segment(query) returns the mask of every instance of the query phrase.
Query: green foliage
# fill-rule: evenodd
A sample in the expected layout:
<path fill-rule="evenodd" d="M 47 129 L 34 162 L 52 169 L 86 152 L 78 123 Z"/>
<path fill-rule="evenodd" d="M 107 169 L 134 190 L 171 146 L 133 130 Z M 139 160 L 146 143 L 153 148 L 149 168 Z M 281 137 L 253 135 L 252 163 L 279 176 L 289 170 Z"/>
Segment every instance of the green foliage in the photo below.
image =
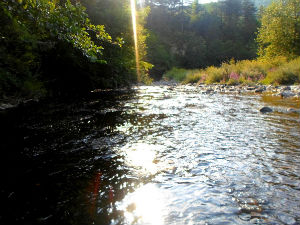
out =
<path fill-rule="evenodd" d="M 28 77 L 24 82 L 22 86 L 22 90 L 27 96 L 32 97 L 40 97 L 46 95 L 46 91 L 47 92 L 44 86 L 43 82 L 40 81 L 36 78 L 32 77 Z"/>
<path fill-rule="evenodd" d="M 264 82 L 266 83 L 277 84 L 289 84 L 300 83 L 300 57 L 297 58 L 287 63 L 283 64 L 277 68 L 275 68 L 267 73 L 267 76 Z"/>
<path fill-rule="evenodd" d="M 84 8 L 78 3 L 73 5 L 69 0 L 62 2 L 55 0 L 50 1 L 46 0 L 22 0 L 17 1 L 1 1 L 0 4 L 0 43 L 0 75 L 1 79 L 0 88 L 0 95 L 11 95 L 19 93 L 29 96 L 36 95 L 42 95 L 46 93 L 44 84 L 50 84 L 54 79 L 56 83 L 63 81 L 65 86 L 67 81 L 65 75 L 60 73 L 60 68 L 56 65 L 51 65 L 57 68 L 55 72 L 57 77 L 49 76 L 46 70 L 52 62 L 43 59 L 49 56 L 50 53 L 63 43 L 67 47 L 63 50 L 75 53 L 70 57 L 74 60 L 80 60 L 80 58 L 85 58 L 90 62 L 104 63 L 105 59 L 102 56 L 104 43 L 112 43 L 111 37 L 104 31 L 104 26 L 98 25 L 92 25 L 89 20 Z M 71 86 L 72 84 L 72 75 L 68 77 Z M 92 39 L 98 40 L 97 45 Z M 86 79 L 91 79 L 87 76 Z"/>
<path fill-rule="evenodd" d="M 227 63 L 223 63 L 221 67 L 214 67 L 212 66 L 205 69 L 197 70 L 192 70 L 176 69 L 183 72 L 181 74 L 181 80 L 183 80 L 183 83 L 204 83 L 208 84 L 217 83 L 226 83 L 230 85 L 243 84 L 253 84 L 257 83 L 272 84 L 292 84 L 300 82 L 300 57 L 290 61 L 287 61 L 287 58 L 283 57 L 276 57 L 271 60 L 262 59 L 254 60 L 244 60 L 236 62 L 233 60 Z M 184 76 L 186 78 L 182 78 Z"/>
<path fill-rule="evenodd" d="M 206 76 L 205 83 L 208 84 L 219 83 L 227 74 L 225 69 L 221 67 L 217 68 L 217 67 L 210 66 L 212 67 L 208 67 L 205 71 Z"/>
<path fill-rule="evenodd" d="M 162 74 L 164 73 L 171 68 L 174 63 L 174 60 L 172 56 L 165 45 L 162 42 L 156 34 L 152 32 L 149 32 L 149 36 L 147 39 L 148 53 L 147 58 L 149 58 L 150 63 L 154 65 L 153 69 L 149 70 L 151 71 L 152 78 L 153 77 L 156 79 L 160 79 Z"/>
<path fill-rule="evenodd" d="M 148 31 L 145 27 L 146 19 L 147 18 L 150 11 L 150 7 L 146 7 L 139 9 L 137 13 L 137 34 L 139 62 L 140 70 L 141 81 L 147 84 L 151 84 L 152 80 L 149 76 L 149 70 L 154 66 L 150 63 L 146 62 L 147 52 L 147 39 L 149 36 Z"/>
<path fill-rule="evenodd" d="M 205 78 L 205 75 L 202 70 L 193 70 L 188 73 L 187 74 L 182 83 L 185 84 L 191 83 L 193 84 L 203 80 L 204 82 Z"/>
<path fill-rule="evenodd" d="M 300 55 L 300 0 L 275 0 L 265 9 L 261 13 L 261 26 L 258 31 L 257 41 L 259 45 L 259 51 L 258 53 L 260 57 L 271 58 L 275 56 L 284 56 L 292 58 Z"/>
<path fill-rule="evenodd" d="M 130 5 L 129 1 L 112 1 L 108 0 L 90 1 L 81 1 L 88 9 L 82 6 L 79 1 L 63 0 L 5 0 L 0 2 L 0 96 L 20 94 L 29 96 L 46 94 L 50 95 L 85 92 L 94 88 L 112 88 L 122 86 L 137 81 L 131 20 Z M 144 82 L 148 83 L 152 81 L 148 76 L 148 72 L 152 65 L 147 62 L 146 40 L 149 34 L 143 26 L 150 9 L 139 10 L 138 21 L 141 77 Z M 105 25 L 109 26 L 112 37 L 105 31 Z"/>
<path fill-rule="evenodd" d="M 148 1 L 151 11 L 148 17 L 146 27 L 159 42 L 159 49 L 157 43 L 152 41 L 148 43 L 149 61 L 153 63 L 152 76 L 159 77 L 167 70 L 173 67 L 177 67 L 189 69 L 202 68 L 213 65 L 219 65 L 232 58 L 239 60 L 246 59 L 252 59 L 256 57 L 255 33 L 258 25 L 256 15 L 256 8 L 251 0 L 227 0 L 206 4 L 199 4 L 198 1 L 194 1 L 189 5 L 182 5 L 178 2 L 173 4 L 167 1 L 159 0 L 154 1 Z M 168 57 L 169 59 L 162 62 L 157 59 Z M 162 68 L 156 71 L 156 67 Z"/>
<path fill-rule="evenodd" d="M 163 76 L 163 78 L 170 80 L 174 80 L 178 82 L 181 82 L 186 78 L 187 74 L 189 71 L 185 69 L 179 68 L 173 67 L 175 68 L 173 68 L 165 73 Z"/>
<path fill-rule="evenodd" d="M 78 3 L 74 5 L 68 0 L 63 4 L 56 0 L 49 1 L 47 0 L 23 0 L 18 4 L 21 6 L 11 5 L 7 6 L 12 6 L 18 9 L 14 15 L 28 30 L 36 32 L 35 33 L 36 38 L 40 40 L 49 39 L 56 39 L 69 42 L 76 48 L 80 50 L 84 55 L 88 57 L 93 61 L 100 59 L 103 47 L 100 45 L 96 45 L 91 39 L 89 32 L 94 33 L 96 38 L 102 41 L 111 42 L 111 37 L 105 31 L 103 25 L 96 25 L 91 24 L 85 11 L 85 8 Z"/>
<path fill-rule="evenodd" d="M 241 82 L 239 80 L 233 79 L 229 79 L 227 82 L 228 85 L 237 85 Z"/>
<path fill-rule="evenodd" d="M 101 72 L 102 76 L 109 77 L 109 78 L 113 77 L 116 86 L 123 83 L 137 82 L 137 75 L 135 57 L 135 52 L 133 38 L 132 21 L 131 14 L 130 1 L 116 0 L 113 1 L 109 0 L 97 0 L 99 1 L 81 0 L 82 4 L 86 6 L 88 13 L 93 24 L 104 24 L 113 39 L 117 39 L 121 37 L 122 48 L 118 48 L 108 45 L 103 51 L 103 55 L 107 62 L 107 66 L 104 67 Z M 139 49 L 139 61 L 141 77 L 142 82 L 148 83 L 152 80 L 148 77 L 148 72 L 152 67 L 147 58 L 148 53 L 147 50 L 147 40 L 149 36 L 148 32 L 145 28 L 145 22 L 149 12 L 149 8 L 143 8 L 138 10 L 137 21 L 138 45 Z"/>

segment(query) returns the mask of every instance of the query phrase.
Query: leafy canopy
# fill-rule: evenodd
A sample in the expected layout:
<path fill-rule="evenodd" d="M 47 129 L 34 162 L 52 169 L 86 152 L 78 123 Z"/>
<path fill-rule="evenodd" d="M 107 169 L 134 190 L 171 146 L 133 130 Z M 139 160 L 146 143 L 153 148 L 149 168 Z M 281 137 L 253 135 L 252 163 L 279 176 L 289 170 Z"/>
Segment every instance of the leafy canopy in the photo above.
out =
<path fill-rule="evenodd" d="M 300 0 L 276 0 L 268 7 L 262 11 L 261 22 L 261 26 L 258 31 L 257 41 L 259 45 L 259 56 L 269 58 L 276 56 L 281 56 L 294 57 L 300 55 Z"/>

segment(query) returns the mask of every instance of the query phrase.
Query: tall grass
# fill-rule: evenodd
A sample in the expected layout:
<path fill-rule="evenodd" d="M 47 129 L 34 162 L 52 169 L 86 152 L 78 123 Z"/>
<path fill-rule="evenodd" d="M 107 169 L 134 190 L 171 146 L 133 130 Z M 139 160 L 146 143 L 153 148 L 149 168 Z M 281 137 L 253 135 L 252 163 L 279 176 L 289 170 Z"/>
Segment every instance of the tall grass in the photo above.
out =
<path fill-rule="evenodd" d="M 284 64 L 273 70 L 268 71 L 266 78 L 264 81 L 265 83 L 278 84 L 289 84 L 300 83 L 300 57 L 297 58 L 289 62 Z"/>
<path fill-rule="evenodd" d="M 220 83 L 233 85 L 240 84 L 252 84 L 256 83 L 265 84 L 291 84 L 300 83 L 300 57 L 293 60 L 289 61 L 284 57 L 276 57 L 272 59 L 243 60 L 236 62 L 232 59 L 230 62 L 224 63 L 219 67 L 210 66 L 204 69 L 190 70 L 174 68 L 165 74 L 163 78 L 169 79 L 173 79 L 179 82 L 185 83 L 203 83 L 207 84 Z"/>

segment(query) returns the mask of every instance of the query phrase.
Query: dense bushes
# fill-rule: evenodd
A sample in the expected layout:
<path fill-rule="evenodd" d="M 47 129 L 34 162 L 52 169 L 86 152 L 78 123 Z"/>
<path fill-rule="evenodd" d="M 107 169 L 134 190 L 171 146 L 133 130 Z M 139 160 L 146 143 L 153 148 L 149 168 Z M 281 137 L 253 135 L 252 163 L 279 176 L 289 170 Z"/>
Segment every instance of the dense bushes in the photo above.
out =
<path fill-rule="evenodd" d="M 190 72 L 191 71 L 181 68 L 177 68 L 175 67 L 165 73 L 164 76 L 165 79 L 172 79 L 178 82 L 182 82 Z"/>
<path fill-rule="evenodd" d="M 245 60 L 236 62 L 233 60 L 227 63 L 223 63 L 221 67 L 214 67 L 212 66 L 205 69 L 195 70 L 188 70 L 175 68 L 167 72 L 164 76 L 165 79 L 173 79 L 185 83 L 204 83 L 208 84 L 217 83 L 224 83 L 232 85 L 239 84 L 252 84 L 256 83 L 269 84 L 289 84 L 300 83 L 300 57 L 290 61 L 283 57 L 275 57 L 274 59 L 270 60 L 261 59 L 257 60 Z"/>
<path fill-rule="evenodd" d="M 287 84 L 300 83 L 300 57 L 297 58 L 287 63 L 283 64 L 276 69 L 270 70 L 267 74 L 267 76 L 264 82 L 266 83 L 279 84 Z"/>

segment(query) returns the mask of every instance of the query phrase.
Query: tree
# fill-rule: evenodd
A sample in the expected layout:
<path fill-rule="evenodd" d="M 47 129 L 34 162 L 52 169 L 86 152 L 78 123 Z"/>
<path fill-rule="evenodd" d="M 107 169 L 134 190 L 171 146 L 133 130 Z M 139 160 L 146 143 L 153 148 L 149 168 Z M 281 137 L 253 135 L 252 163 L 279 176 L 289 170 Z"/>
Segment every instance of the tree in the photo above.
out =
<path fill-rule="evenodd" d="M 65 91 L 71 87 L 76 90 L 76 82 L 80 83 L 81 88 L 77 92 L 84 89 L 83 81 L 89 82 L 90 77 L 83 74 L 66 72 L 69 64 L 73 69 L 78 66 L 74 71 L 81 71 L 78 69 L 80 62 L 104 64 L 106 61 L 103 55 L 103 46 L 108 43 L 112 44 L 112 40 L 109 34 L 105 32 L 104 26 L 91 24 L 86 13 L 84 8 L 78 3 L 73 4 L 68 0 L 64 1 L 52 0 L 27 0 L 9 1 L 5 0 L 0 2 L 0 35 L 1 39 L 0 50 L 0 94 L 15 94 L 15 92 L 21 92 L 26 95 L 40 94 L 49 87 L 62 86 Z M 59 57 L 64 53 L 65 57 Z M 93 41 L 97 39 L 97 44 Z M 60 64 L 64 66 L 59 67 Z"/>
<path fill-rule="evenodd" d="M 163 0 L 147 1 L 151 8 L 151 11 L 147 21 L 146 27 L 156 38 L 148 43 L 150 60 L 155 66 L 159 64 L 160 72 L 171 67 L 198 68 L 213 65 L 218 65 L 233 58 L 237 60 L 248 59 L 253 59 L 256 55 L 256 47 L 254 38 L 257 27 L 256 16 L 256 9 L 250 0 L 226 0 L 205 4 L 200 4 L 195 0 L 189 5 L 186 0 L 182 11 L 179 2 L 175 8 L 173 8 Z M 171 60 L 165 60 L 166 63 L 159 63 L 157 59 L 167 57 Z M 184 19 L 184 31 L 183 33 L 181 24 Z M 159 40 L 159 45 L 153 40 Z"/>
<path fill-rule="evenodd" d="M 240 31 L 239 23 L 242 12 L 242 5 L 240 0 L 225 0 L 220 2 L 221 4 L 221 10 L 222 26 L 223 36 L 225 39 L 236 40 L 240 37 L 238 34 Z"/>
<path fill-rule="evenodd" d="M 201 15 L 200 12 L 202 9 L 201 5 L 198 2 L 198 0 L 194 0 L 191 6 L 190 19 L 191 24 L 197 24 L 197 22 L 198 22 Z"/>
<path fill-rule="evenodd" d="M 242 3 L 242 31 L 245 42 L 250 39 L 253 40 L 255 37 L 255 33 L 257 28 L 256 9 L 254 3 L 250 0 L 243 0 Z"/>
<path fill-rule="evenodd" d="M 268 7 L 264 10 L 261 19 L 261 26 L 258 31 L 257 41 L 259 45 L 259 49 L 258 53 L 260 57 L 273 57 L 278 55 L 283 56 L 292 57 L 300 55 L 300 0 L 276 0 Z"/>

